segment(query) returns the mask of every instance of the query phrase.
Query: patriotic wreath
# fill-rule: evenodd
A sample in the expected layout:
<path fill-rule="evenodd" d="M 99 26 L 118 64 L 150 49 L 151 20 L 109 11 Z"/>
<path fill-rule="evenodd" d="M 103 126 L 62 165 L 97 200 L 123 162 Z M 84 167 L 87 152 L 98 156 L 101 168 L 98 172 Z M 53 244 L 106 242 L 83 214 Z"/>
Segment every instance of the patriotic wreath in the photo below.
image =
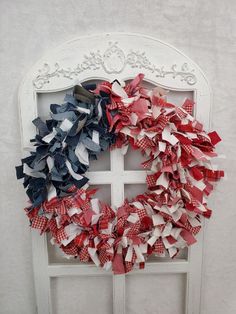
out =
<path fill-rule="evenodd" d="M 150 90 L 141 86 L 144 74 L 139 74 L 134 80 L 126 84 L 117 80 L 93 85 L 75 86 L 72 94 L 67 94 L 62 105 L 50 104 L 51 119 L 43 122 L 39 117 L 33 121 L 39 132 L 31 141 L 33 145 L 30 155 L 22 160 L 22 166 L 16 167 L 17 179 L 23 178 L 30 204 L 25 210 L 32 228 L 40 229 L 41 234 L 49 231 L 52 237 L 51 242 L 59 246 L 66 255 L 77 258 L 82 262 L 93 262 L 107 270 L 112 269 L 115 274 L 127 273 L 137 266 L 143 268 L 147 257 L 151 255 L 175 257 L 180 250 L 196 242 L 195 236 L 200 230 L 203 217 L 210 218 L 211 212 L 207 205 L 207 198 L 213 189 L 213 183 L 225 175 L 211 164 L 211 159 L 216 156 L 215 145 L 221 140 L 216 132 L 206 133 L 201 123 L 193 117 L 194 103 L 187 98 L 181 108 L 168 102 L 164 90 L 157 87 Z M 97 158 L 101 151 L 119 148 L 125 153 L 128 146 L 141 152 L 147 159 L 141 165 L 147 172 L 147 191 L 131 200 L 126 200 L 117 210 L 93 197 L 97 190 L 89 188 L 86 172 L 89 168 L 89 161 Z"/>

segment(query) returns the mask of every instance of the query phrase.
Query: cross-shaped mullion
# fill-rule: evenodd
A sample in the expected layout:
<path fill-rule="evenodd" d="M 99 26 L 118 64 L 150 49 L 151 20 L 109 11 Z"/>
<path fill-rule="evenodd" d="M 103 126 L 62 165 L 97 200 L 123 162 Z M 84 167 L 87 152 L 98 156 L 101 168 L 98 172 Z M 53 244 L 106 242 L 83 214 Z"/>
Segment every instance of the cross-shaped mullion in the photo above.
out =
<path fill-rule="evenodd" d="M 111 206 L 116 209 L 123 204 L 124 200 L 124 184 L 141 184 L 146 182 L 146 171 L 130 171 L 124 169 L 124 157 L 119 149 L 110 151 L 110 159 L 111 169 L 108 171 L 96 171 L 88 172 L 87 175 L 89 179 L 90 184 L 102 185 L 109 184 L 111 185 Z M 125 275 L 113 275 L 113 314 L 125 314 Z"/>
<path fill-rule="evenodd" d="M 119 149 L 110 151 L 110 156 L 111 170 L 105 171 L 91 171 L 86 174 L 89 179 L 89 183 L 92 185 L 107 185 L 107 184 L 111 185 L 111 205 L 114 209 L 118 207 L 124 202 L 124 184 L 142 184 L 146 182 L 147 171 L 137 170 L 124 170 L 124 157 Z"/>

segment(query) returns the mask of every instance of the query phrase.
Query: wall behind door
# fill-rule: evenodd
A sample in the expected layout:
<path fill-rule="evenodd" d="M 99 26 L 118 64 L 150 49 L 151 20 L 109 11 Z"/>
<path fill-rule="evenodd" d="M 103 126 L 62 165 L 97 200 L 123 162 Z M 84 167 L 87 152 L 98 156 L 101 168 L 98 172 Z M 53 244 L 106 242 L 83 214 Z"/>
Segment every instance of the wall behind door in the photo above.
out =
<path fill-rule="evenodd" d="M 236 236 L 236 213 L 234 204 L 236 169 L 236 143 L 235 139 L 236 129 L 235 79 L 236 59 L 236 2 L 232 0 L 191 0 L 152 0 L 121 0 L 117 1 L 97 0 L 92 1 L 74 0 L 42 0 L 38 1 L 16 0 L 0 0 L 0 31 L 1 45 L 0 52 L 1 72 L 0 97 L 0 172 L 1 176 L 0 187 L 0 231 L 1 235 L 0 262 L 0 314 L 35 314 L 35 299 L 33 287 L 31 244 L 30 234 L 27 221 L 22 210 L 26 203 L 26 199 L 22 186 L 15 178 L 14 167 L 20 160 L 19 118 L 17 108 L 17 97 L 18 87 L 23 75 L 29 68 L 44 52 L 60 43 L 76 36 L 111 31 L 138 32 L 153 36 L 170 43 L 183 51 L 202 67 L 212 85 L 214 97 L 213 102 L 212 128 L 218 130 L 224 141 L 219 148 L 220 152 L 225 152 L 228 158 L 219 162 L 228 173 L 228 178 L 218 186 L 209 206 L 214 208 L 214 213 L 206 232 L 204 260 L 202 314 L 231 314 L 236 312 L 236 262 L 235 240 Z"/>

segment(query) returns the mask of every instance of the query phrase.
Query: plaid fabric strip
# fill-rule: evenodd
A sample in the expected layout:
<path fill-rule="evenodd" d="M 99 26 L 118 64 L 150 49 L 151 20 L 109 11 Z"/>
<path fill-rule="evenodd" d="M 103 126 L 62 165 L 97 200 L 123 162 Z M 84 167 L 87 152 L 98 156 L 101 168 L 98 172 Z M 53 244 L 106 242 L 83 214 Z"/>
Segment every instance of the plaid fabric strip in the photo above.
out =
<path fill-rule="evenodd" d="M 214 171 L 207 169 L 205 169 L 205 175 L 209 181 L 216 181 L 220 179 L 222 177 L 224 177 L 224 171 L 218 171 L 220 170 Z"/>
<path fill-rule="evenodd" d="M 64 215 L 60 216 L 60 224 L 63 225 L 67 222 L 71 220 L 69 216 L 70 215 Z"/>
<path fill-rule="evenodd" d="M 86 222 L 82 213 L 78 214 L 76 214 L 71 217 L 71 221 L 76 224 L 79 225 L 83 226 L 86 225 Z"/>
<path fill-rule="evenodd" d="M 73 201 L 72 199 L 73 206 L 81 208 L 80 207 L 84 204 L 84 200 L 80 197 L 82 196 L 80 195 L 84 193 L 78 193 L 73 197 Z"/>
<path fill-rule="evenodd" d="M 57 213 L 61 215 L 65 215 L 67 212 L 65 203 L 63 199 L 62 199 L 60 203 L 60 206 L 57 207 Z"/>
<path fill-rule="evenodd" d="M 43 233 L 43 231 L 45 228 L 47 224 L 48 219 L 44 216 L 35 216 L 37 217 L 33 218 L 31 226 L 33 228 L 41 230 Z"/>
<path fill-rule="evenodd" d="M 206 186 L 205 190 L 204 188 L 204 193 L 208 195 L 212 192 L 213 188 L 213 185 L 208 182 L 209 181 L 204 180 L 204 182 Z"/>
<path fill-rule="evenodd" d="M 57 225 L 55 218 L 53 218 L 49 220 L 47 226 L 47 227 L 51 232 L 54 237 L 56 236 L 57 230 L 58 230 Z"/>
<path fill-rule="evenodd" d="M 179 117 L 179 118 L 183 119 L 187 117 L 187 113 L 184 112 L 181 108 L 177 107 L 176 110 L 176 112 Z"/>
<path fill-rule="evenodd" d="M 102 217 L 99 221 L 99 229 L 107 229 L 108 227 L 109 219 L 106 215 L 106 217 Z"/>
<path fill-rule="evenodd" d="M 79 236 L 78 234 L 74 240 L 75 244 L 79 247 L 82 247 L 86 238 L 87 238 L 87 234 L 84 232 L 80 233 Z"/>
<path fill-rule="evenodd" d="M 55 197 L 50 200 L 51 201 L 46 201 L 42 204 L 44 211 L 49 213 L 53 212 L 57 212 L 58 208 L 59 206 L 60 208 L 60 201 Z"/>

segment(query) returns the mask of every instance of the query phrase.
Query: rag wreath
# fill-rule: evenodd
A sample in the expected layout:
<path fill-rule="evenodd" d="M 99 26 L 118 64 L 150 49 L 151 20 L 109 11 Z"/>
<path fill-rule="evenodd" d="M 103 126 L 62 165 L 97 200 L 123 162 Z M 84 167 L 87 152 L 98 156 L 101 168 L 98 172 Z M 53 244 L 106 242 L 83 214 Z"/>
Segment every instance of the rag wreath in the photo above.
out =
<path fill-rule="evenodd" d="M 207 205 L 207 198 L 213 189 L 214 182 L 224 176 L 224 172 L 216 169 L 211 163 L 212 158 L 216 156 L 215 145 L 221 140 L 216 132 L 205 132 L 201 123 L 194 118 L 194 104 L 192 100 L 186 99 L 181 108 L 167 101 L 165 91 L 158 87 L 147 89 L 142 86 L 143 74 L 139 74 L 134 80 L 126 84 L 116 80 L 111 83 L 106 81 L 96 85 L 75 86 L 71 95 L 67 94 L 62 105 L 51 104 L 50 109 L 51 118 L 45 122 L 38 117 L 33 122 L 39 132 L 32 141 L 33 148 L 28 157 L 22 159 L 22 165 L 16 168 L 18 179 L 23 178 L 23 183 L 31 204 L 25 210 L 32 228 L 39 229 L 41 234 L 47 232 L 51 234 L 51 242 L 59 246 L 66 255 L 77 258 L 82 262 L 93 262 L 107 270 L 112 269 L 115 274 L 122 274 L 131 271 L 136 265 L 143 269 L 146 259 L 151 255 L 175 257 L 181 249 L 196 242 L 196 235 L 200 230 L 203 217 L 210 218 L 211 212 Z M 141 165 L 147 172 L 147 191 L 131 200 L 126 199 L 122 205 L 116 209 L 94 197 L 96 190 L 90 189 L 86 175 L 90 160 L 97 159 L 100 152 L 120 148 L 124 154 L 129 147 L 139 151 L 147 158 Z"/>

